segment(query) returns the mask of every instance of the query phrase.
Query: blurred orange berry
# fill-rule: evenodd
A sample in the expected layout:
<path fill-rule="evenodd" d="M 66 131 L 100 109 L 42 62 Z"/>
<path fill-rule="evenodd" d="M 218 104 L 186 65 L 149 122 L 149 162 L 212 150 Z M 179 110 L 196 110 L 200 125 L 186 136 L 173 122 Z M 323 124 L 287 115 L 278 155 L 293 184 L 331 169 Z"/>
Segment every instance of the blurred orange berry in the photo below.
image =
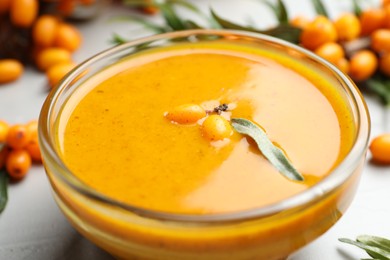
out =
<path fill-rule="evenodd" d="M 2 59 L 4 60 L 0 60 L 0 84 L 4 83 L 8 83 L 16 80 L 22 75 L 24 68 L 21 62 L 15 59 Z"/>
<path fill-rule="evenodd" d="M 390 29 L 379 29 L 375 31 L 374 31 L 371 36 L 371 48 L 375 51 L 379 53 L 390 52 Z"/>
<path fill-rule="evenodd" d="M 343 49 L 341 45 L 337 43 L 333 42 L 328 42 L 315 49 L 315 51 L 314 52 L 321 57 L 334 64 L 336 64 L 340 59 L 344 58 L 345 54 Z"/>
<path fill-rule="evenodd" d="M 2 14 L 8 12 L 10 8 L 11 2 L 11 0 L 0 0 L 0 14 Z"/>
<path fill-rule="evenodd" d="M 290 20 L 290 25 L 291 25 L 298 28 L 303 29 L 310 23 L 310 21 L 307 17 L 300 15 L 298 16 L 297 16 Z"/>
<path fill-rule="evenodd" d="M 4 121 L 0 120 L 0 144 L 6 142 L 6 138 L 10 127 L 8 123 Z"/>
<path fill-rule="evenodd" d="M 62 78 L 70 71 L 75 67 L 75 64 L 73 63 L 63 63 L 55 65 L 51 67 L 50 67 L 46 73 L 47 79 L 50 87 L 52 88 L 59 83 Z"/>
<path fill-rule="evenodd" d="M 364 10 L 360 16 L 361 34 L 363 36 L 367 36 L 369 35 L 376 30 L 384 27 L 385 25 L 385 20 L 386 16 L 385 11 L 384 9 L 367 9 L 369 10 Z"/>
<path fill-rule="evenodd" d="M 349 41 L 355 39 L 360 35 L 361 29 L 360 21 L 356 15 L 350 13 L 346 13 L 346 14 L 341 15 L 334 23 L 337 33 L 339 41 Z"/>
<path fill-rule="evenodd" d="M 37 54 L 36 59 L 36 63 L 39 69 L 43 71 L 46 71 L 51 67 L 58 64 L 65 63 L 70 63 L 71 61 L 71 54 L 67 49 L 61 48 L 53 47 L 51 48 L 44 49 L 39 53 Z"/>
<path fill-rule="evenodd" d="M 333 42 L 337 40 L 337 33 L 335 28 L 332 22 L 327 18 L 323 16 L 318 16 L 304 28 L 301 34 L 300 41 L 303 46 L 309 50 L 313 50 L 317 48 L 323 44 L 329 42 Z"/>
<path fill-rule="evenodd" d="M 54 45 L 57 47 L 66 49 L 71 52 L 73 52 L 79 48 L 81 44 L 82 40 L 80 32 L 73 26 L 69 24 L 65 23 L 60 23 L 56 29 L 56 33 L 54 41 Z"/>
<path fill-rule="evenodd" d="M 348 60 L 345 58 L 343 58 L 339 60 L 334 64 L 344 73 L 347 74 L 349 73 L 349 69 L 350 65 Z"/>
<path fill-rule="evenodd" d="M 52 47 L 53 45 L 56 32 L 56 29 L 58 24 L 58 20 L 55 16 L 49 15 L 43 15 L 38 18 L 33 27 L 32 35 L 33 37 L 34 43 L 38 45 L 39 46 L 47 48 L 48 47 Z"/>
<path fill-rule="evenodd" d="M 379 67 L 380 71 L 386 75 L 386 76 L 390 77 L 390 53 L 387 53 L 380 57 L 379 62 Z"/>
<path fill-rule="evenodd" d="M 357 81 L 363 81 L 367 79 L 372 76 L 375 72 L 378 66 L 378 60 L 374 53 L 372 51 L 366 50 L 361 50 L 352 55 L 351 59 L 350 60 L 350 67 L 349 74 L 351 78 Z"/>
<path fill-rule="evenodd" d="M 383 134 L 378 136 L 373 139 L 369 147 L 369 148 L 371 152 L 373 161 L 383 164 L 390 164 L 390 133 L 386 133 L 388 134 Z"/>
<path fill-rule="evenodd" d="M 26 127 L 23 125 L 18 124 L 11 126 L 8 131 L 6 139 L 6 142 L 8 146 L 14 149 L 20 149 L 25 147 L 30 140 L 30 132 L 28 132 Z"/>
<path fill-rule="evenodd" d="M 38 14 L 39 5 L 38 0 L 13 0 L 11 1 L 10 10 L 10 19 L 12 23 L 16 26 L 22 27 L 26 28 L 31 26 L 35 20 Z"/>

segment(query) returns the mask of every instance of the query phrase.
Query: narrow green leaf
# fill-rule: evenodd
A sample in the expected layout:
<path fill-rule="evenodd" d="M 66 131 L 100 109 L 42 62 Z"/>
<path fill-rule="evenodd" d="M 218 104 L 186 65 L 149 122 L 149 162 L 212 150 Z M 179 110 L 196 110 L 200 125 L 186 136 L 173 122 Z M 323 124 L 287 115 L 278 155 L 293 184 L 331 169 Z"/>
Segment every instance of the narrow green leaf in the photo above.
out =
<path fill-rule="evenodd" d="M 211 14 L 212 16 L 218 23 L 222 28 L 227 29 L 240 30 L 252 32 L 261 32 L 251 27 L 247 27 L 240 25 L 237 24 L 227 20 L 221 17 L 214 12 L 214 10 L 210 9 Z"/>
<path fill-rule="evenodd" d="M 272 3 L 271 2 L 266 0 L 262 0 L 262 2 L 270 8 L 274 13 L 276 17 L 280 23 L 288 23 L 289 21 L 288 13 L 286 8 L 282 0 L 278 0 L 276 4 Z"/>
<path fill-rule="evenodd" d="M 5 169 L 0 169 L 0 213 L 3 211 L 7 203 L 8 199 L 8 193 L 7 189 L 8 183 L 8 177 Z"/>
<path fill-rule="evenodd" d="M 330 17 L 329 16 L 327 12 L 326 9 L 323 4 L 321 0 L 312 0 L 312 3 L 317 14 L 322 15 L 326 17 Z"/>
<path fill-rule="evenodd" d="M 390 253 L 390 240 L 381 237 L 365 235 L 360 235 L 362 236 L 358 236 L 356 240 L 359 242 L 366 244 L 366 245 L 376 247 Z M 377 257 L 374 255 L 373 255 L 369 254 L 373 257 Z"/>
<path fill-rule="evenodd" d="M 249 120 L 241 118 L 233 118 L 231 121 L 234 129 L 239 133 L 247 135 L 253 139 L 257 144 L 259 149 L 262 153 L 275 168 L 282 174 L 289 179 L 297 181 L 303 181 L 304 177 L 296 170 L 282 150 L 271 142 L 263 129 Z"/>
<path fill-rule="evenodd" d="M 212 10 L 211 11 L 212 17 L 222 26 L 220 27 L 227 29 L 240 30 L 265 34 L 271 36 L 288 41 L 294 43 L 298 43 L 301 31 L 301 29 L 292 26 L 288 24 L 281 24 L 273 28 L 266 30 L 258 30 L 252 27 L 248 27 L 242 26 L 224 19 L 219 16 Z"/>
<path fill-rule="evenodd" d="M 189 20 L 185 20 L 187 21 L 184 21 L 185 28 L 188 29 L 203 29 L 203 27 L 202 27 L 193 21 Z"/>
<path fill-rule="evenodd" d="M 354 245 L 365 250 L 368 254 L 376 259 L 385 260 L 390 260 L 390 252 L 374 246 L 368 245 L 364 243 L 356 241 L 346 238 L 339 238 L 339 241 L 353 245 Z"/>
<path fill-rule="evenodd" d="M 167 4 L 159 4 L 158 6 L 161 11 L 164 18 L 167 24 L 175 31 L 180 30 L 184 30 L 186 29 L 184 23 L 177 14 L 173 7 L 171 5 Z"/>
<path fill-rule="evenodd" d="M 118 45 L 122 44 L 127 42 L 128 41 L 119 35 L 115 33 L 114 33 L 111 40 L 109 41 L 112 43 Z"/>
<path fill-rule="evenodd" d="M 299 43 L 300 35 L 302 30 L 299 28 L 297 28 L 288 24 L 281 24 L 277 26 L 268 30 L 262 31 L 262 33 L 268 35 L 281 39 L 288 41 L 292 43 L 297 44 Z"/>
<path fill-rule="evenodd" d="M 354 13 L 356 16 L 360 16 L 362 12 L 362 9 L 358 2 L 358 0 L 352 0 L 353 7 Z"/>
<path fill-rule="evenodd" d="M 382 75 L 377 74 L 366 81 L 366 84 L 369 90 L 379 96 L 384 103 L 385 105 L 390 106 L 390 79 Z"/>

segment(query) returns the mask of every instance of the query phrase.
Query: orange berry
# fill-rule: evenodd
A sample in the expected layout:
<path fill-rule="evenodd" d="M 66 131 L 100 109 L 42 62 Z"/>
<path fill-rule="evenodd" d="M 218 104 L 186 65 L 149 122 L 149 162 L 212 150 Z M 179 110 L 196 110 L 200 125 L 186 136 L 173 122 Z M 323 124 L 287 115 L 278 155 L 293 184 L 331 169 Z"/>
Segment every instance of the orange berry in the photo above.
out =
<path fill-rule="evenodd" d="M 58 5 L 57 3 L 57 8 L 63 15 L 67 16 L 71 15 L 74 10 L 75 10 L 76 6 L 76 2 L 71 0 L 59 0 Z"/>
<path fill-rule="evenodd" d="M 0 84 L 7 83 L 17 80 L 22 74 L 24 69 L 22 63 L 15 59 L 2 59 L 4 60 L 0 60 Z"/>
<path fill-rule="evenodd" d="M 310 21 L 307 17 L 299 15 L 299 16 L 294 17 L 289 23 L 293 26 L 298 28 L 303 29 L 310 23 Z"/>
<path fill-rule="evenodd" d="M 345 58 L 343 58 L 339 60 L 334 64 L 344 73 L 347 74 L 349 73 L 349 69 L 350 65 L 348 60 Z"/>
<path fill-rule="evenodd" d="M 382 73 L 390 77 L 390 53 L 387 53 L 380 57 L 379 62 L 379 68 Z"/>
<path fill-rule="evenodd" d="M 11 2 L 11 0 L 0 0 L 0 14 L 2 14 L 8 12 L 10 8 Z"/>
<path fill-rule="evenodd" d="M 386 7 L 390 4 L 390 0 L 382 0 L 382 7 Z"/>
<path fill-rule="evenodd" d="M 180 124 L 191 124 L 195 123 L 200 119 L 206 116 L 206 112 L 205 111 L 201 106 L 194 104 L 185 104 L 176 107 L 169 111 L 165 114 L 165 117 L 172 122 L 174 122 Z"/>
<path fill-rule="evenodd" d="M 379 53 L 386 52 L 390 52 L 390 29 L 378 29 L 371 34 L 371 48 L 375 51 Z"/>
<path fill-rule="evenodd" d="M 378 66 L 378 60 L 374 53 L 372 51 L 366 50 L 362 50 L 357 52 L 351 57 L 350 62 L 350 69 L 349 74 L 352 78 L 353 79 L 357 81 L 363 81 L 367 79 L 373 75 L 376 70 Z"/>
<path fill-rule="evenodd" d="M 9 124 L 7 122 L 3 121 L 0 120 L 0 144 L 6 142 L 6 138 L 9 130 Z"/>
<path fill-rule="evenodd" d="M 39 146 L 38 135 L 38 122 L 35 120 L 33 120 L 26 124 L 27 132 L 29 132 L 30 136 L 30 140 L 26 146 L 25 149 L 27 150 L 31 157 L 33 161 L 40 162 L 42 161 L 41 154 Z"/>
<path fill-rule="evenodd" d="M 36 63 L 39 69 L 43 71 L 46 71 L 53 66 L 58 64 L 69 63 L 72 61 L 71 54 L 67 49 L 54 47 L 52 48 L 48 48 L 43 50 L 39 53 L 37 54 L 36 59 Z"/>
<path fill-rule="evenodd" d="M 6 168 L 7 172 L 11 178 L 15 180 L 19 180 L 23 178 L 27 173 L 30 168 L 32 163 L 31 158 L 28 152 L 22 149 L 15 149 L 17 150 L 12 150 L 8 155 L 6 161 Z"/>
<path fill-rule="evenodd" d="M 373 139 L 371 143 L 369 148 L 371 152 L 373 161 L 383 164 L 390 164 L 390 133 L 386 133 L 388 134 L 384 134 L 380 135 Z"/>
<path fill-rule="evenodd" d="M 363 11 L 360 17 L 361 33 L 362 36 L 366 36 L 369 35 L 376 30 L 384 27 L 385 23 L 386 13 L 385 15 L 385 10 L 381 9 L 370 9 Z"/>
<path fill-rule="evenodd" d="M 52 66 L 48 69 L 46 73 L 47 79 L 50 87 L 52 88 L 59 83 L 62 78 L 70 71 L 75 67 L 75 64 L 73 63 L 63 63 Z"/>
<path fill-rule="evenodd" d="M 56 30 L 58 23 L 58 19 L 55 17 L 51 15 L 41 15 L 37 20 L 33 27 L 32 35 L 33 37 L 34 42 L 39 46 L 47 48 L 48 47 L 52 47 L 53 45 L 56 32 Z"/>
<path fill-rule="evenodd" d="M 38 0 L 12 0 L 10 8 L 10 19 L 12 23 L 16 26 L 28 28 L 32 25 L 38 14 L 39 5 Z"/>
<path fill-rule="evenodd" d="M 71 52 L 75 51 L 76 50 L 80 47 L 82 39 L 81 36 L 80 32 L 73 26 L 65 23 L 60 23 L 56 29 L 56 33 L 54 41 L 54 45 L 57 47 L 66 49 Z"/>
<path fill-rule="evenodd" d="M 309 23 L 303 30 L 300 37 L 300 41 L 303 46 L 308 49 L 313 50 L 317 48 L 323 44 L 329 42 L 333 42 L 337 40 L 337 33 L 335 28 L 332 22 L 327 18 L 323 16 L 317 16 L 315 20 Z"/>
<path fill-rule="evenodd" d="M 356 15 L 349 13 L 340 16 L 334 23 L 335 28 L 337 32 L 338 38 L 341 41 L 349 41 L 355 39 L 360 35 L 361 29 L 360 21 Z"/>
<path fill-rule="evenodd" d="M 158 8 L 154 6 L 144 6 L 146 7 L 142 7 L 141 10 L 144 13 L 149 15 L 153 15 L 159 12 L 159 8 Z"/>
<path fill-rule="evenodd" d="M 14 149 L 19 149 L 23 148 L 27 145 L 30 140 L 30 134 L 25 126 L 17 124 L 10 127 L 6 138 L 6 142 L 8 146 Z"/>
<path fill-rule="evenodd" d="M 201 129 L 202 135 L 208 139 L 208 140 L 213 141 L 224 140 L 222 139 L 229 138 L 233 133 L 233 129 L 229 122 L 223 117 L 219 115 L 211 115 L 206 118 L 202 124 Z"/>
<path fill-rule="evenodd" d="M 328 42 L 315 49 L 315 51 L 314 52 L 321 57 L 334 64 L 336 64 L 340 59 L 344 58 L 344 56 L 345 54 L 343 49 L 340 44 L 333 42 Z"/>
<path fill-rule="evenodd" d="M 1 169 L 5 166 L 7 157 L 8 157 L 9 151 L 10 151 L 8 146 L 4 145 L 2 146 L 0 146 L 0 169 Z"/>

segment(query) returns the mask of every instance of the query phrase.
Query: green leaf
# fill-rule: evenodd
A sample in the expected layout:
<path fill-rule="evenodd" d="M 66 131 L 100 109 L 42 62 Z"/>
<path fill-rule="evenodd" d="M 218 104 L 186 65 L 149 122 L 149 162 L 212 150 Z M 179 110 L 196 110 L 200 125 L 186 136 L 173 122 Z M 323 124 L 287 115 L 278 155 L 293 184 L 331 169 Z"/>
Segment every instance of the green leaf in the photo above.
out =
<path fill-rule="evenodd" d="M 359 17 L 361 15 L 362 11 L 362 9 L 358 2 L 358 0 L 352 0 L 353 7 L 354 13 L 355 15 Z"/>
<path fill-rule="evenodd" d="M 3 211 L 7 203 L 8 197 L 8 193 L 7 189 L 8 183 L 8 178 L 7 173 L 5 169 L 0 169 L 0 213 Z"/>
<path fill-rule="evenodd" d="M 169 0 L 168 3 L 172 5 L 175 4 L 179 6 L 185 7 L 187 9 L 196 13 L 201 13 L 199 9 L 199 8 L 194 5 L 190 3 L 185 0 Z"/>
<path fill-rule="evenodd" d="M 169 4 L 158 4 L 159 8 L 161 11 L 166 22 L 174 31 L 179 30 L 185 30 L 185 24 L 177 14 L 173 7 Z"/>
<path fill-rule="evenodd" d="M 381 237 L 365 235 L 360 235 L 362 236 L 358 236 L 356 240 L 369 246 L 373 246 L 383 250 L 389 253 L 390 253 L 390 240 Z M 377 257 L 374 255 L 372 255 L 369 253 L 371 257 Z"/>
<path fill-rule="evenodd" d="M 327 12 L 326 9 L 323 4 L 321 0 L 312 0 L 312 3 L 316 12 L 318 15 L 322 15 L 326 17 L 330 17 L 329 16 Z"/>
<path fill-rule="evenodd" d="M 268 35 L 281 39 L 288 41 L 292 43 L 297 44 L 299 43 L 300 35 L 302 30 L 299 28 L 297 28 L 288 24 L 281 24 L 276 27 L 272 28 L 268 30 L 262 31 L 262 33 Z"/>
<path fill-rule="evenodd" d="M 291 180 L 299 181 L 303 181 L 304 177 L 296 170 L 282 150 L 271 142 L 263 129 L 249 120 L 242 118 L 233 118 L 231 121 L 234 129 L 239 133 L 247 135 L 253 139 L 256 143 L 259 149 L 262 153 L 275 168 L 282 174 L 286 177 Z"/>
<path fill-rule="evenodd" d="M 262 2 L 268 6 L 274 13 L 276 17 L 280 23 L 288 23 L 289 21 L 288 13 L 286 8 L 282 0 L 278 0 L 276 4 L 271 3 L 271 2 L 266 0 L 262 0 Z"/>
<path fill-rule="evenodd" d="M 376 259 L 385 260 L 390 260 L 390 252 L 378 247 L 370 245 L 366 245 L 368 244 L 362 242 L 356 241 L 346 238 L 340 238 L 339 241 L 353 245 L 354 245 L 365 250 L 368 254 Z"/>
<path fill-rule="evenodd" d="M 122 44 L 128 42 L 128 41 L 119 35 L 115 33 L 114 33 L 111 40 L 109 41 L 112 43 L 117 45 Z"/>
<path fill-rule="evenodd" d="M 366 81 L 366 85 L 370 91 L 371 91 L 377 95 L 381 98 L 385 105 L 390 106 L 390 80 L 388 77 L 378 74 L 377 74 L 372 77 Z"/>
<path fill-rule="evenodd" d="M 273 28 L 266 30 L 258 30 L 252 27 L 247 27 L 236 24 L 225 19 L 224 19 L 216 14 L 213 10 L 211 10 L 211 14 L 214 19 L 220 24 L 222 28 L 228 29 L 239 30 L 264 34 L 271 36 L 288 41 L 294 43 L 298 43 L 299 41 L 299 37 L 302 29 L 296 28 L 288 24 L 281 24 Z"/>

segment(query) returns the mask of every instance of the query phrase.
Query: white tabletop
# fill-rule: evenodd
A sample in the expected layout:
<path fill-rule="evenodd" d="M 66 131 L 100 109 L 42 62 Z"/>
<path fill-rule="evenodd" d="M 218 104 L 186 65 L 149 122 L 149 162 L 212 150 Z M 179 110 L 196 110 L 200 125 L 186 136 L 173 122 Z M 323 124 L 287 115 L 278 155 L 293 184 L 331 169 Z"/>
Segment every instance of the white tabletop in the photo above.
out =
<path fill-rule="evenodd" d="M 97 260 L 112 259 L 112 257 L 78 234 L 65 219 L 54 202 L 44 170 L 41 165 L 34 165 L 25 179 L 18 183 L 9 184 L 9 200 L 6 208 L 0 215 L 0 259 L 14 260 L 25 259 L 33 260 L 38 259 L 93 259 Z M 390 167 L 380 167 L 369 163 L 370 155 L 368 153 L 368 160 L 364 168 L 359 188 L 352 204 L 340 221 L 322 236 L 289 258 L 291 260 L 348 260 L 368 257 L 364 251 L 342 243 L 336 240 L 341 237 L 355 238 L 358 234 L 366 234 L 390 237 L 390 204 L 388 200 L 390 196 Z M 31 68 L 27 68 L 22 78 L 13 83 L 0 86 L 0 118 L 11 123 L 22 123 L 38 118 L 40 108 L 48 92 L 45 75 Z M 82 32 L 84 41 L 80 50 L 75 53 L 74 60 L 80 61 L 111 46 L 109 40 L 114 31 L 131 39 L 151 34 L 138 24 L 127 22 L 109 22 L 110 18 L 122 14 L 131 14 L 130 10 L 116 6 L 110 6 L 103 13 L 93 20 L 77 25 Z M 192 0 L 205 11 L 211 5 L 220 15 L 235 21 L 247 22 L 251 20 L 265 28 L 276 23 L 268 7 L 255 0 L 230 1 L 226 0 Z M 372 137 L 385 132 L 390 132 L 390 108 L 385 109 L 375 97 L 364 94 L 366 99 L 372 119 Z M 309 0 L 284 1 L 292 15 L 304 14 L 311 18 L 315 15 Z M 333 18 L 339 14 L 351 10 L 351 1 L 324 0 Z M 153 17 L 154 20 L 159 21 L 159 17 Z"/>

